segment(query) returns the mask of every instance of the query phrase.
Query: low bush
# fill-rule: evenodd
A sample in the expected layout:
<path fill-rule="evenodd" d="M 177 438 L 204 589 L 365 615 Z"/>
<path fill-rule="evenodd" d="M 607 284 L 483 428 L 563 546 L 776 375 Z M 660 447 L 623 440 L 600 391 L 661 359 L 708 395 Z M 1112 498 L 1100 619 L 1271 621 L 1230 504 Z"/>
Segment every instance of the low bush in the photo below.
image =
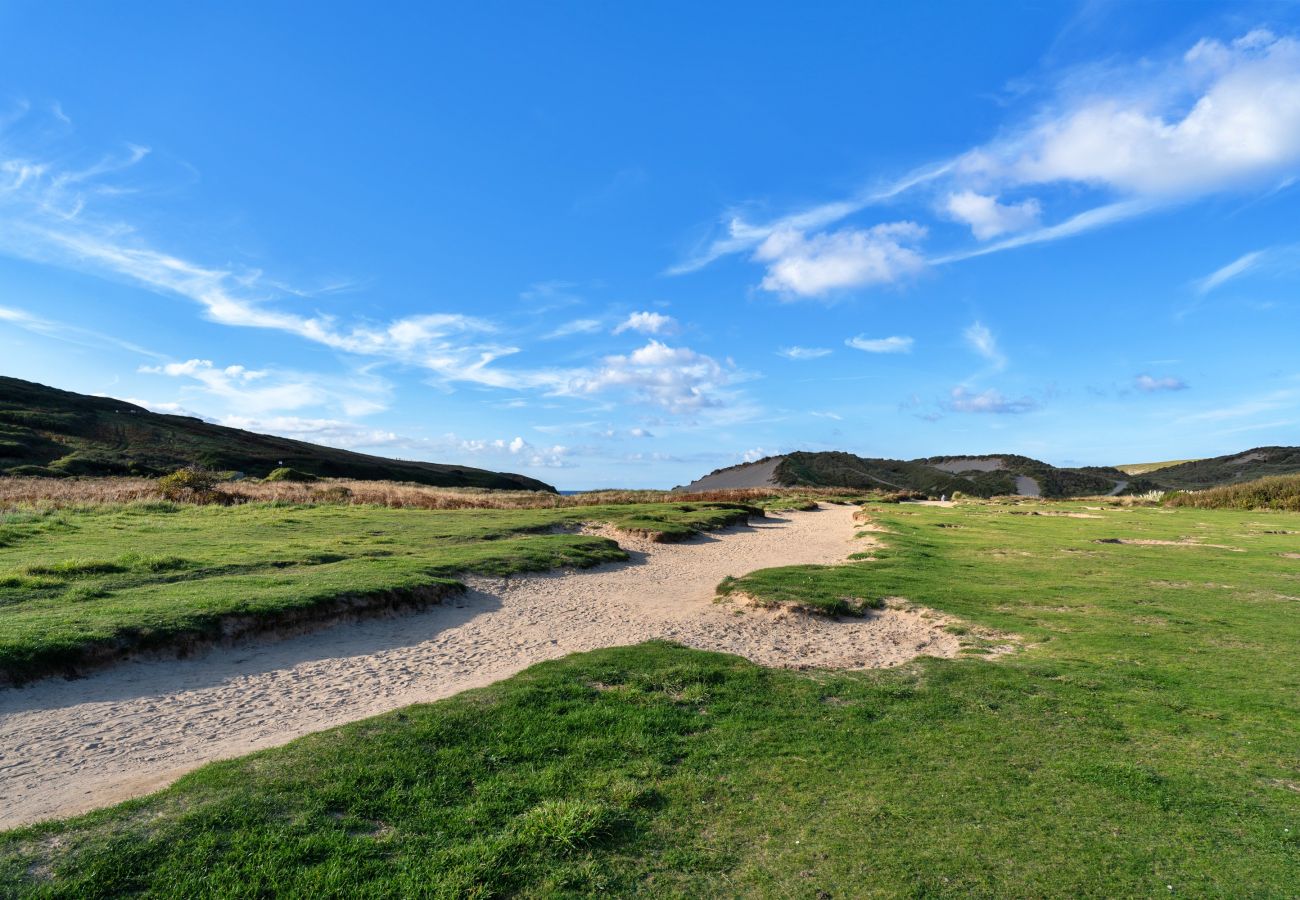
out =
<path fill-rule="evenodd" d="M 1268 476 L 1254 481 L 1193 492 L 1178 493 L 1166 498 L 1166 505 L 1177 507 L 1190 507 L 1206 509 L 1277 510 L 1300 511 L 1300 475 Z"/>
<path fill-rule="evenodd" d="M 230 505 L 235 501 L 234 496 L 217 488 L 219 477 L 216 473 L 198 466 L 190 466 L 175 471 L 159 479 L 158 486 L 164 499 L 184 503 Z"/>

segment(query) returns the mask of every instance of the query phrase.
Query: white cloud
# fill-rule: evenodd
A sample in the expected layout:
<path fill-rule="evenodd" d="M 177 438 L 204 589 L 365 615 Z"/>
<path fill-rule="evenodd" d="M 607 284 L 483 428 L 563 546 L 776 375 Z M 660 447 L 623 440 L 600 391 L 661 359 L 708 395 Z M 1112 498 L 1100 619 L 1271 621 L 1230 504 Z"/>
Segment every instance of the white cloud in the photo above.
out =
<path fill-rule="evenodd" d="M 509 439 L 466 439 L 450 433 L 437 438 L 416 438 L 381 429 L 375 429 L 344 420 L 285 416 L 263 418 L 244 416 L 228 416 L 218 421 L 222 425 L 345 449 L 367 449 L 391 452 L 400 450 L 417 453 L 421 457 L 445 462 L 449 459 L 486 458 L 485 465 L 518 465 L 528 468 L 557 468 L 572 465 L 567 460 L 571 450 L 563 445 L 537 447 L 519 436 Z"/>
<path fill-rule="evenodd" d="M 668 335 L 675 334 L 678 329 L 678 323 L 672 317 L 653 312 L 641 311 L 634 312 L 614 328 L 613 333 L 617 335 L 627 331 L 633 331 L 648 335 Z"/>
<path fill-rule="evenodd" d="M 1231 41 L 1203 38 L 1179 58 L 1098 64 L 1062 74 L 1049 90 L 1053 98 L 1021 123 L 1009 122 L 1001 130 L 1005 136 L 913 173 L 882 190 L 862 190 L 845 199 L 797 211 L 760 226 L 731 213 L 726 235 L 669 272 L 691 272 L 729 254 L 742 253 L 776 239 L 793 244 L 791 273 L 769 270 L 763 287 L 798 295 L 820 294 L 837 286 L 886 283 L 898 275 L 894 266 L 880 266 L 881 274 L 846 274 L 837 249 L 856 228 L 823 231 L 839 222 L 911 191 L 932 191 L 943 214 L 967 223 L 980 241 L 1014 235 L 979 248 L 950 250 L 927 261 L 905 255 L 903 272 L 1071 237 L 1178 203 L 1229 190 L 1270 189 L 1295 182 L 1300 173 L 1300 40 L 1258 29 Z M 999 194 L 1033 185 L 1054 192 L 1010 205 L 999 202 Z M 1053 201 L 1072 206 L 1056 223 L 1035 227 Z M 755 261 L 771 263 L 770 254 L 755 254 Z M 1078 197 L 1094 205 L 1080 212 Z"/>
<path fill-rule="evenodd" d="M 156 402 L 133 397 L 116 398 L 156 413 L 175 415 L 197 418 L 209 422 L 217 421 L 189 409 L 178 403 L 172 402 Z M 93 396 L 110 396 L 106 394 L 96 394 Z"/>
<path fill-rule="evenodd" d="M 977 353 L 986 359 L 998 370 L 1005 368 L 1007 360 L 1000 350 L 994 335 L 985 325 L 977 321 L 969 326 L 964 330 L 963 335 L 968 345 Z"/>
<path fill-rule="evenodd" d="M 484 319 L 453 312 L 433 312 L 402 317 L 388 322 L 343 321 L 326 314 L 306 315 L 276 307 L 274 299 L 304 293 L 285 287 L 259 271 L 199 263 L 154 247 L 130 222 L 108 211 L 114 200 L 129 192 L 117 183 L 146 158 L 147 149 L 129 145 L 125 153 L 77 168 L 10 155 L 0 157 L 0 251 L 23 258 L 128 281 L 155 292 L 180 297 L 199 305 L 208 319 L 223 325 L 280 331 L 343 352 L 389 360 L 430 370 L 443 381 L 516 388 L 549 388 L 564 380 L 564 374 L 545 370 L 510 370 L 493 364 L 519 350 L 488 338 L 496 328 Z"/>
<path fill-rule="evenodd" d="M 966 190 L 949 194 L 943 207 L 949 216 L 968 225 L 977 239 L 987 240 L 1005 233 L 1022 231 L 1037 224 L 1042 210 L 1038 201 L 1032 198 L 1015 205 L 1006 205 L 999 202 L 997 196 L 983 195 L 971 190 Z"/>
<path fill-rule="evenodd" d="M 783 232 L 805 232 L 821 229 L 867 208 L 899 196 L 917 187 L 941 178 L 951 170 L 953 162 L 944 163 L 920 169 L 884 186 L 866 189 L 847 200 L 831 202 L 784 216 L 764 224 L 749 223 L 740 213 L 730 213 L 724 217 L 727 235 L 711 242 L 705 249 L 683 262 L 670 268 L 667 274 L 678 275 L 696 271 L 723 257 L 753 249 L 775 234 Z"/>
<path fill-rule="evenodd" d="M 797 346 L 791 346 L 778 349 L 777 354 L 789 360 L 800 361 L 820 358 L 832 354 L 833 350 L 826 348 L 812 348 Z"/>
<path fill-rule="evenodd" d="M 833 412 L 813 411 L 809 415 L 820 418 L 824 418 L 836 421 L 842 421 L 843 417 L 840 415 Z"/>
<path fill-rule="evenodd" d="M 607 355 L 595 371 L 573 378 L 565 389 L 565 393 L 594 394 L 613 389 L 627 390 L 638 401 L 659 406 L 673 413 L 687 413 L 722 405 L 724 398 L 722 390 L 730 379 L 729 371 L 712 358 L 687 348 L 673 348 L 654 339 L 628 355 Z"/>
<path fill-rule="evenodd" d="M 1195 283 L 1195 289 L 1198 294 L 1205 295 L 1226 283 L 1248 272 L 1259 264 L 1264 257 L 1266 252 L 1261 250 L 1244 254 L 1236 259 Z"/>
<path fill-rule="evenodd" d="M 148 357 L 165 360 L 165 356 L 130 342 L 99 332 L 48 319 L 18 308 L 0 306 L 0 322 L 37 334 L 80 346 L 117 348 Z"/>
<path fill-rule="evenodd" d="M 1134 385 L 1138 390 L 1149 393 L 1165 391 L 1179 391 L 1187 389 L 1188 385 L 1182 380 L 1173 376 L 1157 377 L 1146 374 L 1140 374 L 1134 378 Z"/>
<path fill-rule="evenodd" d="M 312 406 L 337 405 L 350 415 L 364 415 L 386 409 L 384 398 L 388 385 L 377 379 L 336 379 L 308 373 L 272 370 L 251 370 L 241 365 L 217 366 L 211 360 L 192 359 L 156 366 L 141 366 L 138 372 L 196 381 L 205 393 L 222 400 L 234 408 L 263 412 L 299 409 Z"/>
<path fill-rule="evenodd" d="M 981 392 L 973 392 L 964 387 L 959 386 L 952 389 L 949 399 L 945 405 L 948 410 L 955 412 L 991 414 L 1020 414 L 1029 412 L 1037 408 L 1037 404 L 1030 398 L 1008 399 L 995 389 L 991 388 Z"/>
<path fill-rule="evenodd" d="M 1228 44 L 1203 38 L 1178 61 L 1152 73 L 1117 72 L 1112 83 L 1065 104 L 1053 115 L 1043 117 L 1025 133 L 970 156 L 965 164 L 976 169 L 992 168 L 1005 178 L 1022 183 L 1076 182 L 1106 187 L 1133 194 L 1174 196 L 1206 193 L 1290 172 L 1300 160 L 1300 42 L 1258 30 Z"/>
<path fill-rule="evenodd" d="M 925 236 L 927 230 L 914 222 L 900 221 L 862 229 L 849 228 L 808 237 L 801 231 L 789 229 L 772 233 L 758 247 L 752 258 L 768 266 L 761 287 L 765 290 L 798 297 L 817 297 L 842 289 L 894 282 L 923 268 L 923 258 L 913 246 Z"/>
<path fill-rule="evenodd" d="M 563 323 L 545 335 L 545 339 L 556 339 L 579 334 L 590 334 L 601 330 L 602 324 L 599 319 L 583 318 Z"/>
<path fill-rule="evenodd" d="M 844 341 L 846 345 L 852 348 L 871 353 L 910 353 L 915 340 L 911 337 L 893 336 L 882 338 L 868 338 L 862 334 Z"/>

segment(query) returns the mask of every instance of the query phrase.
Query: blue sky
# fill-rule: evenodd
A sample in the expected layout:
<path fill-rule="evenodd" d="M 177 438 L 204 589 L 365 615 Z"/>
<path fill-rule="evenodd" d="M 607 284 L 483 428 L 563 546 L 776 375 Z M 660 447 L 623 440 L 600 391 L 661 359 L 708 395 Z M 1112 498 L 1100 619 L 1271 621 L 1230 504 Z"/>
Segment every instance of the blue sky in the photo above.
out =
<path fill-rule="evenodd" d="M 1010 451 L 1065 464 L 1100 464 L 1219 454 L 1255 445 L 1300 443 L 1300 6 L 1285 4 L 652 4 L 223 4 L 0 2 L 0 372 L 257 430 L 383 454 L 526 472 L 564 488 L 674 485 L 720 466 L 799 448 L 895 457 Z"/>

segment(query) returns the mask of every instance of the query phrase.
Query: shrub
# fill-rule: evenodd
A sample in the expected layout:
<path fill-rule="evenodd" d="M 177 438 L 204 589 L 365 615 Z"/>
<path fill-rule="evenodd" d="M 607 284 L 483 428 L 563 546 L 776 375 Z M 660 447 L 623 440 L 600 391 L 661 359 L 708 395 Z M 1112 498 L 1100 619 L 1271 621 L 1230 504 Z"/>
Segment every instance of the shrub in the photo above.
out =
<path fill-rule="evenodd" d="M 1213 488 L 1201 491 L 1171 494 L 1165 497 L 1165 505 L 1186 507 L 1253 510 L 1266 509 L 1300 511 L 1300 475 L 1287 475 L 1266 477 L 1253 481 Z"/>
<path fill-rule="evenodd" d="M 270 482 L 282 481 L 306 483 L 318 481 L 318 477 L 312 474 L 304 472 L 287 467 L 280 467 L 271 471 L 264 480 Z"/>
<path fill-rule="evenodd" d="M 185 502 L 199 504 L 210 504 L 229 505 L 235 501 L 232 495 L 217 489 L 218 477 L 216 473 L 199 466 L 189 466 L 175 471 L 159 479 L 158 486 L 164 498 L 174 502 Z"/>
<path fill-rule="evenodd" d="M 349 503 L 353 497 L 352 492 L 348 487 L 341 485 L 331 485 L 319 490 L 315 495 L 321 502 L 330 503 Z"/>

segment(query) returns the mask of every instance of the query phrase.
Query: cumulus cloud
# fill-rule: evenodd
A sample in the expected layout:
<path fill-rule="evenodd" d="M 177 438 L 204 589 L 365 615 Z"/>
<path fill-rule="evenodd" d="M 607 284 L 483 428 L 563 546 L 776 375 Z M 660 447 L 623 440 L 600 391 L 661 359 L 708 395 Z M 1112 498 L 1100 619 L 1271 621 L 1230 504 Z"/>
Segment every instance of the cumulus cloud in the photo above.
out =
<path fill-rule="evenodd" d="M 1030 398 L 1008 399 L 997 390 L 992 388 L 979 392 L 974 392 L 962 386 L 954 387 L 945 406 L 949 411 L 963 413 L 1000 414 L 1020 414 L 1030 412 L 1037 408 L 1037 403 Z"/>
<path fill-rule="evenodd" d="M 924 260 L 914 245 L 926 236 L 926 228 L 909 221 L 898 221 L 863 229 L 847 228 L 810 237 L 799 231 L 791 229 L 774 232 L 758 246 L 753 258 L 768 267 L 760 286 L 765 290 L 792 297 L 818 297 L 843 289 L 894 282 L 923 268 Z"/>
<path fill-rule="evenodd" d="M 730 380 L 729 372 L 722 364 L 710 357 L 685 347 L 674 348 L 656 340 L 651 341 L 630 354 L 606 356 L 595 370 L 573 379 L 564 390 L 576 394 L 594 394 L 613 389 L 628 391 L 638 401 L 658 406 L 672 413 L 688 413 L 722 405 L 722 391 Z"/>
<path fill-rule="evenodd" d="M 259 417 L 228 416 L 218 420 L 221 425 L 262 433 L 266 433 L 344 449 L 370 449 L 390 452 L 405 451 L 438 461 L 472 458 L 494 465 L 514 464 L 529 468 L 551 468 L 568 467 L 570 450 L 563 445 L 537 446 L 518 436 L 511 439 L 466 439 L 451 433 L 435 438 L 412 437 L 339 419 L 286 416 Z"/>
<path fill-rule="evenodd" d="M 631 331 L 648 335 L 668 335 L 675 334 L 678 329 L 678 323 L 672 317 L 654 312 L 641 311 L 634 312 L 614 328 L 613 333 L 617 335 L 627 331 Z"/>
<path fill-rule="evenodd" d="M 1134 385 L 1138 390 L 1149 393 L 1168 391 L 1179 391 L 1187 389 L 1188 385 L 1181 379 L 1170 376 L 1158 377 L 1147 374 L 1140 374 L 1134 378 Z"/>
<path fill-rule="evenodd" d="M 833 350 L 826 348 L 813 348 L 797 346 L 791 346 L 778 349 L 777 354 L 789 360 L 800 361 L 820 358 L 832 354 Z"/>
<path fill-rule="evenodd" d="M 845 340 L 846 346 L 870 353 L 910 353 L 915 340 L 911 337 L 893 336 L 882 338 L 867 338 L 864 334 Z"/>
<path fill-rule="evenodd" d="M 964 330 L 963 335 L 966 342 L 975 352 L 989 361 L 995 369 L 999 370 L 1005 367 L 1007 360 L 1000 350 L 995 337 L 988 327 L 977 321 L 973 323 Z"/>
<path fill-rule="evenodd" d="M 965 190 L 960 192 L 949 194 L 944 204 L 944 209 L 949 216 L 969 226 L 977 240 L 987 240 L 1009 232 L 1018 232 L 1037 224 L 1041 213 L 1039 201 L 1032 198 L 1017 204 L 1001 204 L 996 196 L 984 195 L 971 190 Z"/>

